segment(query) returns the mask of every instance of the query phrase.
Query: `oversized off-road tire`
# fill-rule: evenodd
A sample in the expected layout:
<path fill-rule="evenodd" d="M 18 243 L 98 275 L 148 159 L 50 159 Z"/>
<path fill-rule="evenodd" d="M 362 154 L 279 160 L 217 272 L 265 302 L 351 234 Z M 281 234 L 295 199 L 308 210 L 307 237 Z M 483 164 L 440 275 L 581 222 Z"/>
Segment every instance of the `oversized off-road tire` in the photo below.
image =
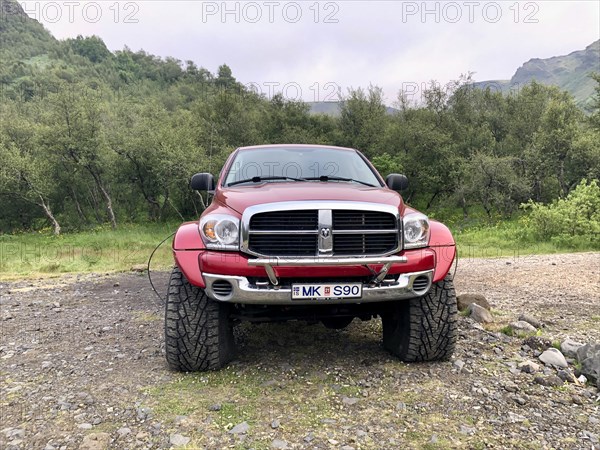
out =
<path fill-rule="evenodd" d="M 402 360 L 408 362 L 443 360 L 449 359 L 454 350 L 457 332 L 457 308 L 456 297 L 451 277 L 447 276 L 444 280 L 433 284 L 429 292 L 424 296 L 408 300 L 395 302 L 382 316 L 383 334 L 383 343 L 385 348 Z"/>
<path fill-rule="evenodd" d="M 191 285 L 177 266 L 172 272 L 169 283 L 166 306 L 165 321 L 165 333 L 166 359 L 171 368 L 180 371 L 203 371 L 219 369 L 233 358 L 234 348 L 233 329 L 228 312 L 229 306 L 210 299 L 201 288 Z"/>

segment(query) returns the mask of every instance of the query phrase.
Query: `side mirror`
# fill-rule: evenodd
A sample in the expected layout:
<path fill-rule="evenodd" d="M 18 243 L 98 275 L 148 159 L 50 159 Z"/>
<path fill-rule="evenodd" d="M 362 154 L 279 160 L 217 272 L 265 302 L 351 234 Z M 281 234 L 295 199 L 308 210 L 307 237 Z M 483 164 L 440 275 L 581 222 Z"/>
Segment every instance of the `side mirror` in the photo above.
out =
<path fill-rule="evenodd" d="M 386 183 L 389 188 L 395 191 L 400 191 L 405 189 L 409 186 L 408 180 L 406 176 L 401 174 L 389 174 L 386 178 Z"/>
<path fill-rule="evenodd" d="M 199 191 L 213 191 L 215 188 L 215 183 L 213 175 L 209 173 L 196 173 L 191 179 L 190 185 L 192 189 Z"/>

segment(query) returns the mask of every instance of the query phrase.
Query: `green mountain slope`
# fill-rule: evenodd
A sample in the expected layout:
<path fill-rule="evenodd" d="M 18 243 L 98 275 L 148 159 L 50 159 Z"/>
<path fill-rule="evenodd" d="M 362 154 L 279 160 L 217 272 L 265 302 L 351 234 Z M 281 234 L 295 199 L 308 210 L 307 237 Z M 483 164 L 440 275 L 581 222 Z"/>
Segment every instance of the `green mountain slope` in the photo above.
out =
<path fill-rule="evenodd" d="M 569 92 L 575 99 L 579 106 L 587 110 L 593 100 L 595 81 L 589 77 L 592 72 L 600 72 L 600 39 L 591 44 L 583 50 L 575 51 L 567 55 L 559 56 L 543 59 L 535 58 L 528 61 L 518 69 L 510 80 L 496 80 L 474 83 L 475 87 L 497 89 L 506 93 L 517 90 L 534 80 L 544 85 L 554 85 Z"/>

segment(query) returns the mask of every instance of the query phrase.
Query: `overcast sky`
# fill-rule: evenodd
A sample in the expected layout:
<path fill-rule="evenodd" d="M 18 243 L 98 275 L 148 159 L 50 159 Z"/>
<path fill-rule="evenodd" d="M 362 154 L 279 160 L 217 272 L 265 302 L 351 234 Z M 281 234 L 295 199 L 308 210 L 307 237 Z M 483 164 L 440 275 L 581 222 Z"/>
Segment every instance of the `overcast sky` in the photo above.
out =
<path fill-rule="evenodd" d="M 265 94 L 285 88 L 284 95 L 289 98 L 301 97 L 306 101 L 335 99 L 338 87 L 344 94 L 348 88 L 375 84 L 384 88 L 387 103 L 392 104 L 403 87 L 409 90 L 432 79 L 445 83 L 470 70 L 477 81 L 510 78 L 518 67 L 531 58 L 545 58 L 582 49 L 600 38 L 600 1 L 460 1 L 454 2 L 366 1 L 259 1 L 255 2 L 149 1 L 74 1 L 21 1 L 29 15 L 38 19 L 58 38 L 97 34 L 112 51 L 127 47 L 166 57 L 173 56 L 183 61 L 190 60 L 214 73 L 222 63 L 228 64 L 239 81 L 253 84 Z"/>

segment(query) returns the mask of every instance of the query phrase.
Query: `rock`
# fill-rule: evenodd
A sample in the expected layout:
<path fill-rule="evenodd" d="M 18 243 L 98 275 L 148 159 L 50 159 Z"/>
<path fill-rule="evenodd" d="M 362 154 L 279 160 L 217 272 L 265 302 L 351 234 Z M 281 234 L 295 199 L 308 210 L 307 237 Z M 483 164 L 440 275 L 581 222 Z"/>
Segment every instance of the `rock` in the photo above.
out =
<path fill-rule="evenodd" d="M 529 323 L 525 321 L 517 321 L 509 324 L 510 328 L 514 331 L 518 333 L 535 333 L 537 330 L 534 326 Z"/>
<path fill-rule="evenodd" d="M 535 373 L 539 371 L 540 370 L 540 366 L 536 363 L 532 361 L 528 360 L 521 363 L 517 366 L 522 372 L 529 373 Z"/>
<path fill-rule="evenodd" d="M 110 443 L 111 439 L 109 434 L 104 432 L 99 433 L 91 433 L 85 436 L 78 450 L 103 450 L 107 449 Z"/>
<path fill-rule="evenodd" d="M 490 304 L 487 300 L 484 295 L 480 294 L 462 294 L 457 296 L 457 305 L 459 310 L 462 311 L 466 310 L 472 304 L 476 304 L 484 308 L 489 311 L 491 310 Z"/>
<path fill-rule="evenodd" d="M 186 445 L 190 442 L 190 438 L 184 436 L 180 434 L 172 434 L 169 439 L 170 444 L 175 447 L 181 447 Z"/>
<path fill-rule="evenodd" d="M 570 369 L 567 369 L 563 370 L 558 370 L 557 372 L 557 376 L 562 380 L 566 382 L 575 383 L 575 377 L 571 370 Z"/>
<path fill-rule="evenodd" d="M 93 425 L 89 423 L 83 423 L 78 425 L 78 428 L 84 430 L 88 430 L 93 428 Z"/>
<path fill-rule="evenodd" d="M 583 375 L 581 375 L 576 379 L 580 382 L 579 383 L 583 384 L 587 383 L 588 379 Z"/>
<path fill-rule="evenodd" d="M 564 356 L 558 349 L 551 347 L 542 353 L 539 358 L 544 364 L 562 368 L 567 368 L 568 364 Z"/>
<path fill-rule="evenodd" d="M 276 429 L 280 427 L 280 421 L 278 420 L 273 420 L 270 425 L 272 429 Z"/>
<path fill-rule="evenodd" d="M 577 351 L 577 359 L 581 364 L 581 368 L 580 372 L 589 380 L 596 383 L 599 390 L 600 388 L 600 343 L 594 344 L 587 344 L 581 347 Z"/>
<path fill-rule="evenodd" d="M 476 433 L 476 429 L 475 428 L 463 425 L 461 425 L 460 428 L 460 433 L 466 435 L 472 435 Z"/>
<path fill-rule="evenodd" d="M 139 420 L 144 421 L 151 417 L 152 413 L 151 409 L 147 407 L 138 407 L 136 411 L 137 417 Z"/>
<path fill-rule="evenodd" d="M 6 428 L 1 431 L 5 436 L 8 439 L 12 441 L 12 440 L 23 439 L 25 436 L 25 431 L 24 429 L 16 428 Z"/>
<path fill-rule="evenodd" d="M 117 435 L 118 433 L 120 437 L 123 437 L 131 433 L 131 429 L 126 427 L 123 427 L 117 430 Z"/>
<path fill-rule="evenodd" d="M 527 417 L 510 412 L 508 412 L 508 422 L 511 423 L 521 423 L 528 419 L 525 418 Z"/>
<path fill-rule="evenodd" d="M 177 415 L 174 420 L 175 424 L 180 425 L 185 421 L 186 421 L 187 417 L 188 416 L 182 415 Z"/>
<path fill-rule="evenodd" d="M 347 405 L 352 405 L 356 404 L 359 400 L 360 399 L 356 398 L 343 397 L 342 402 Z"/>
<path fill-rule="evenodd" d="M 529 315 L 525 314 L 520 314 L 518 318 L 518 321 L 523 321 L 528 323 L 537 329 L 543 328 L 544 327 L 544 323 L 533 317 Z"/>
<path fill-rule="evenodd" d="M 537 336 L 530 336 L 523 340 L 524 347 L 528 345 L 529 349 L 523 348 L 523 350 L 529 351 L 531 350 L 542 351 L 552 346 L 551 340 L 543 337 Z"/>
<path fill-rule="evenodd" d="M 283 440 L 279 439 L 275 439 L 271 444 L 271 448 L 276 449 L 287 449 L 289 448 L 287 442 Z"/>
<path fill-rule="evenodd" d="M 43 361 L 42 364 L 42 369 L 45 370 L 51 368 L 53 365 L 54 364 L 50 361 Z"/>
<path fill-rule="evenodd" d="M 544 377 L 540 375 L 539 375 L 534 378 L 535 382 L 543 386 L 552 387 L 558 387 L 563 385 L 564 381 L 556 375 L 550 375 L 546 377 Z"/>
<path fill-rule="evenodd" d="M 566 357 L 571 358 L 577 358 L 577 350 L 585 344 L 574 341 L 574 340 L 567 338 L 561 343 L 560 348 L 562 352 Z"/>
<path fill-rule="evenodd" d="M 508 381 L 503 384 L 504 389 L 509 392 L 515 393 L 515 392 L 519 391 L 519 388 L 515 383 L 511 381 Z"/>
<path fill-rule="evenodd" d="M 228 433 L 231 434 L 244 434 L 248 432 L 250 427 L 249 428 L 249 424 L 245 421 L 243 422 L 238 424 L 233 427 Z"/>
<path fill-rule="evenodd" d="M 221 404 L 214 404 L 210 406 L 209 405 L 209 410 L 212 411 L 220 411 L 222 407 Z"/>
<path fill-rule="evenodd" d="M 453 366 L 460 372 L 465 365 L 465 362 L 459 359 L 458 359 L 453 362 Z"/>
<path fill-rule="evenodd" d="M 476 303 L 472 303 L 468 306 L 467 310 L 469 313 L 471 318 L 477 322 L 482 323 L 489 323 L 493 322 L 493 318 L 490 312 L 486 309 Z"/>
<path fill-rule="evenodd" d="M 313 432 L 311 432 L 307 434 L 303 439 L 306 443 L 309 443 L 313 441 L 315 437 Z"/>

